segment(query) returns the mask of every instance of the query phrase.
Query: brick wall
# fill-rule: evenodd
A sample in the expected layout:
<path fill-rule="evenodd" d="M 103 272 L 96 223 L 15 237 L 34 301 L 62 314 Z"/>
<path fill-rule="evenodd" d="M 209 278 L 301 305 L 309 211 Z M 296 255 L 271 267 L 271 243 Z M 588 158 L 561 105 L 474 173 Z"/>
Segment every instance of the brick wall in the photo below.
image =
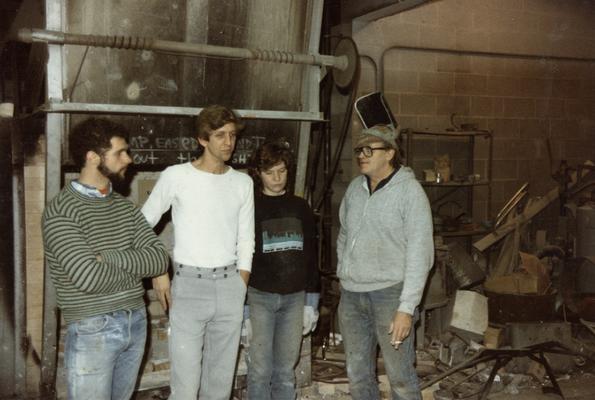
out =
<path fill-rule="evenodd" d="M 367 60 L 362 60 L 362 77 L 359 90 L 362 94 L 379 88 L 377 75 L 383 76 L 383 90 L 393 112 L 403 126 L 418 129 L 444 129 L 450 127 L 450 114 L 457 113 L 456 123 L 475 123 L 478 128 L 494 130 L 493 177 L 493 212 L 498 210 L 523 182 L 529 181 L 531 195 L 543 194 L 556 183 L 550 177 L 550 168 L 546 140 L 550 140 L 555 168 L 563 158 L 573 166 L 595 157 L 595 62 L 524 57 L 468 55 L 456 52 L 462 50 L 577 58 L 595 58 L 595 3 L 577 0 L 559 1 L 537 0 L 512 1 L 492 0 L 445 0 L 426 4 L 417 8 L 373 22 L 353 34 L 361 54 L 375 60 L 378 70 Z M 476 149 L 476 172 L 484 174 L 488 151 L 479 144 Z M 446 48 L 449 52 L 391 49 L 395 46 Z M 485 215 L 482 196 L 477 193 L 475 209 Z"/>

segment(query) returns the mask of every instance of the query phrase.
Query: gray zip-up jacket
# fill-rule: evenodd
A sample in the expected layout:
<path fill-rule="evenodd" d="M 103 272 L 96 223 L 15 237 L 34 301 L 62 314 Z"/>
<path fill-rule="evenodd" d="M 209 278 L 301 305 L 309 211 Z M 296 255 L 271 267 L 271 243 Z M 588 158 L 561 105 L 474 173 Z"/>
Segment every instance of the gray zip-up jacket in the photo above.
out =
<path fill-rule="evenodd" d="M 403 283 L 398 311 L 413 314 L 421 299 L 428 274 L 433 264 L 434 256 L 432 217 L 429 202 L 425 193 L 409 167 L 401 167 L 397 173 L 382 187 L 370 195 L 366 179 L 363 175 L 356 178 L 350 184 L 342 201 L 339 214 L 341 226 L 337 242 L 338 267 L 337 273 L 344 289 L 356 292 L 372 291 Z"/>

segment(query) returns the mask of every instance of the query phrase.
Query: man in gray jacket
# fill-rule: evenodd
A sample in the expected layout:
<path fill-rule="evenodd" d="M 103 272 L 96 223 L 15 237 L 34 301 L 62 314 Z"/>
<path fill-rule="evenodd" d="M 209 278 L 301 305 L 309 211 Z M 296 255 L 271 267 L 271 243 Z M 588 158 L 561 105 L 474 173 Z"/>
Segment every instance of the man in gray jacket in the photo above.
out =
<path fill-rule="evenodd" d="M 395 130 L 388 126 L 377 125 L 362 132 L 354 149 L 361 175 L 352 181 L 342 201 L 339 214 L 341 226 L 337 242 L 338 267 L 337 272 L 342 285 L 339 309 L 339 320 L 345 346 L 348 378 L 353 399 L 380 399 L 375 373 L 376 349 L 379 343 L 394 399 L 422 399 L 414 366 L 415 356 L 413 328 L 416 312 L 434 256 L 432 220 L 429 202 L 425 193 L 411 169 L 400 164 Z"/>

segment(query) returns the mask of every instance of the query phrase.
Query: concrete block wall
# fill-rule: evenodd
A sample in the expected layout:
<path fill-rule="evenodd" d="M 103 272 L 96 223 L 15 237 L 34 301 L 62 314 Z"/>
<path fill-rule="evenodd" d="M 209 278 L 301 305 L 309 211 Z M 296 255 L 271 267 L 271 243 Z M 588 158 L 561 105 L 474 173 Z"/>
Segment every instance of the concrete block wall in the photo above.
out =
<path fill-rule="evenodd" d="M 359 93 L 382 89 L 401 126 L 417 129 L 444 129 L 450 127 L 450 114 L 456 113 L 456 123 L 473 123 L 479 128 L 492 130 L 494 135 L 492 213 L 496 213 L 525 180 L 529 182 L 531 195 L 541 195 L 557 183 L 550 178 L 550 163 L 546 142 L 550 141 L 554 168 L 565 158 L 573 166 L 595 157 L 595 13 L 595 3 L 577 0 L 559 1 L 537 0 L 508 1 L 496 0 L 442 0 L 372 22 L 353 34 L 363 60 Z M 486 172 L 487 148 L 479 143 L 476 147 L 475 173 Z M 484 196 L 476 190 L 475 209 L 485 217 Z M 438 48 L 446 51 L 428 51 L 390 48 L 394 46 Z M 496 52 L 510 54 L 506 56 L 471 55 L 463 51 Z"/>
<path fill-rule="evenodd" d="M 30 339 L 30 346 L 27 361 L 27 391 L 32 396 L 37 394 L 40 380 L 40 367 L 38 363 L 42 350 L 43 308 L 44 278 L 44 260 L 43 243 L 41 231 L 41 219 L 45 203 L 45 142 L 43 136 L 39 141 L 33 144 L 36 148 L 35 155 L 27 159 L 24 168 L 25 192 L 26 262 L 26 281 L 27 293 L 26 300 L 27 334 Z"/>

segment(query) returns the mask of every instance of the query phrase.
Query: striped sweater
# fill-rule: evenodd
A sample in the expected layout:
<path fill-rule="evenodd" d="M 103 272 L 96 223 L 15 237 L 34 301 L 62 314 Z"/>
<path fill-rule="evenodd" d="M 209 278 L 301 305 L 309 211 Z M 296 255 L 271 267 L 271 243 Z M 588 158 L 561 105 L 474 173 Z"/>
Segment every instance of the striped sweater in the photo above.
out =
<path fill-rule="evenodd" d="M 50 202 L 44 211 L 42 225 L 46 259 L 50 269 L 51 277 L 57 292 L 57 301 L 67 323 L 91 316 L 126 309 L 136 309 L 144 306 L 142 278 L 151 277 L 165 273 L 168 265 L 168 253 L 135 205 L 117 193 L 113 193 L 104 198 L 91 198 L 79 193 L 69 184 Z"/>

